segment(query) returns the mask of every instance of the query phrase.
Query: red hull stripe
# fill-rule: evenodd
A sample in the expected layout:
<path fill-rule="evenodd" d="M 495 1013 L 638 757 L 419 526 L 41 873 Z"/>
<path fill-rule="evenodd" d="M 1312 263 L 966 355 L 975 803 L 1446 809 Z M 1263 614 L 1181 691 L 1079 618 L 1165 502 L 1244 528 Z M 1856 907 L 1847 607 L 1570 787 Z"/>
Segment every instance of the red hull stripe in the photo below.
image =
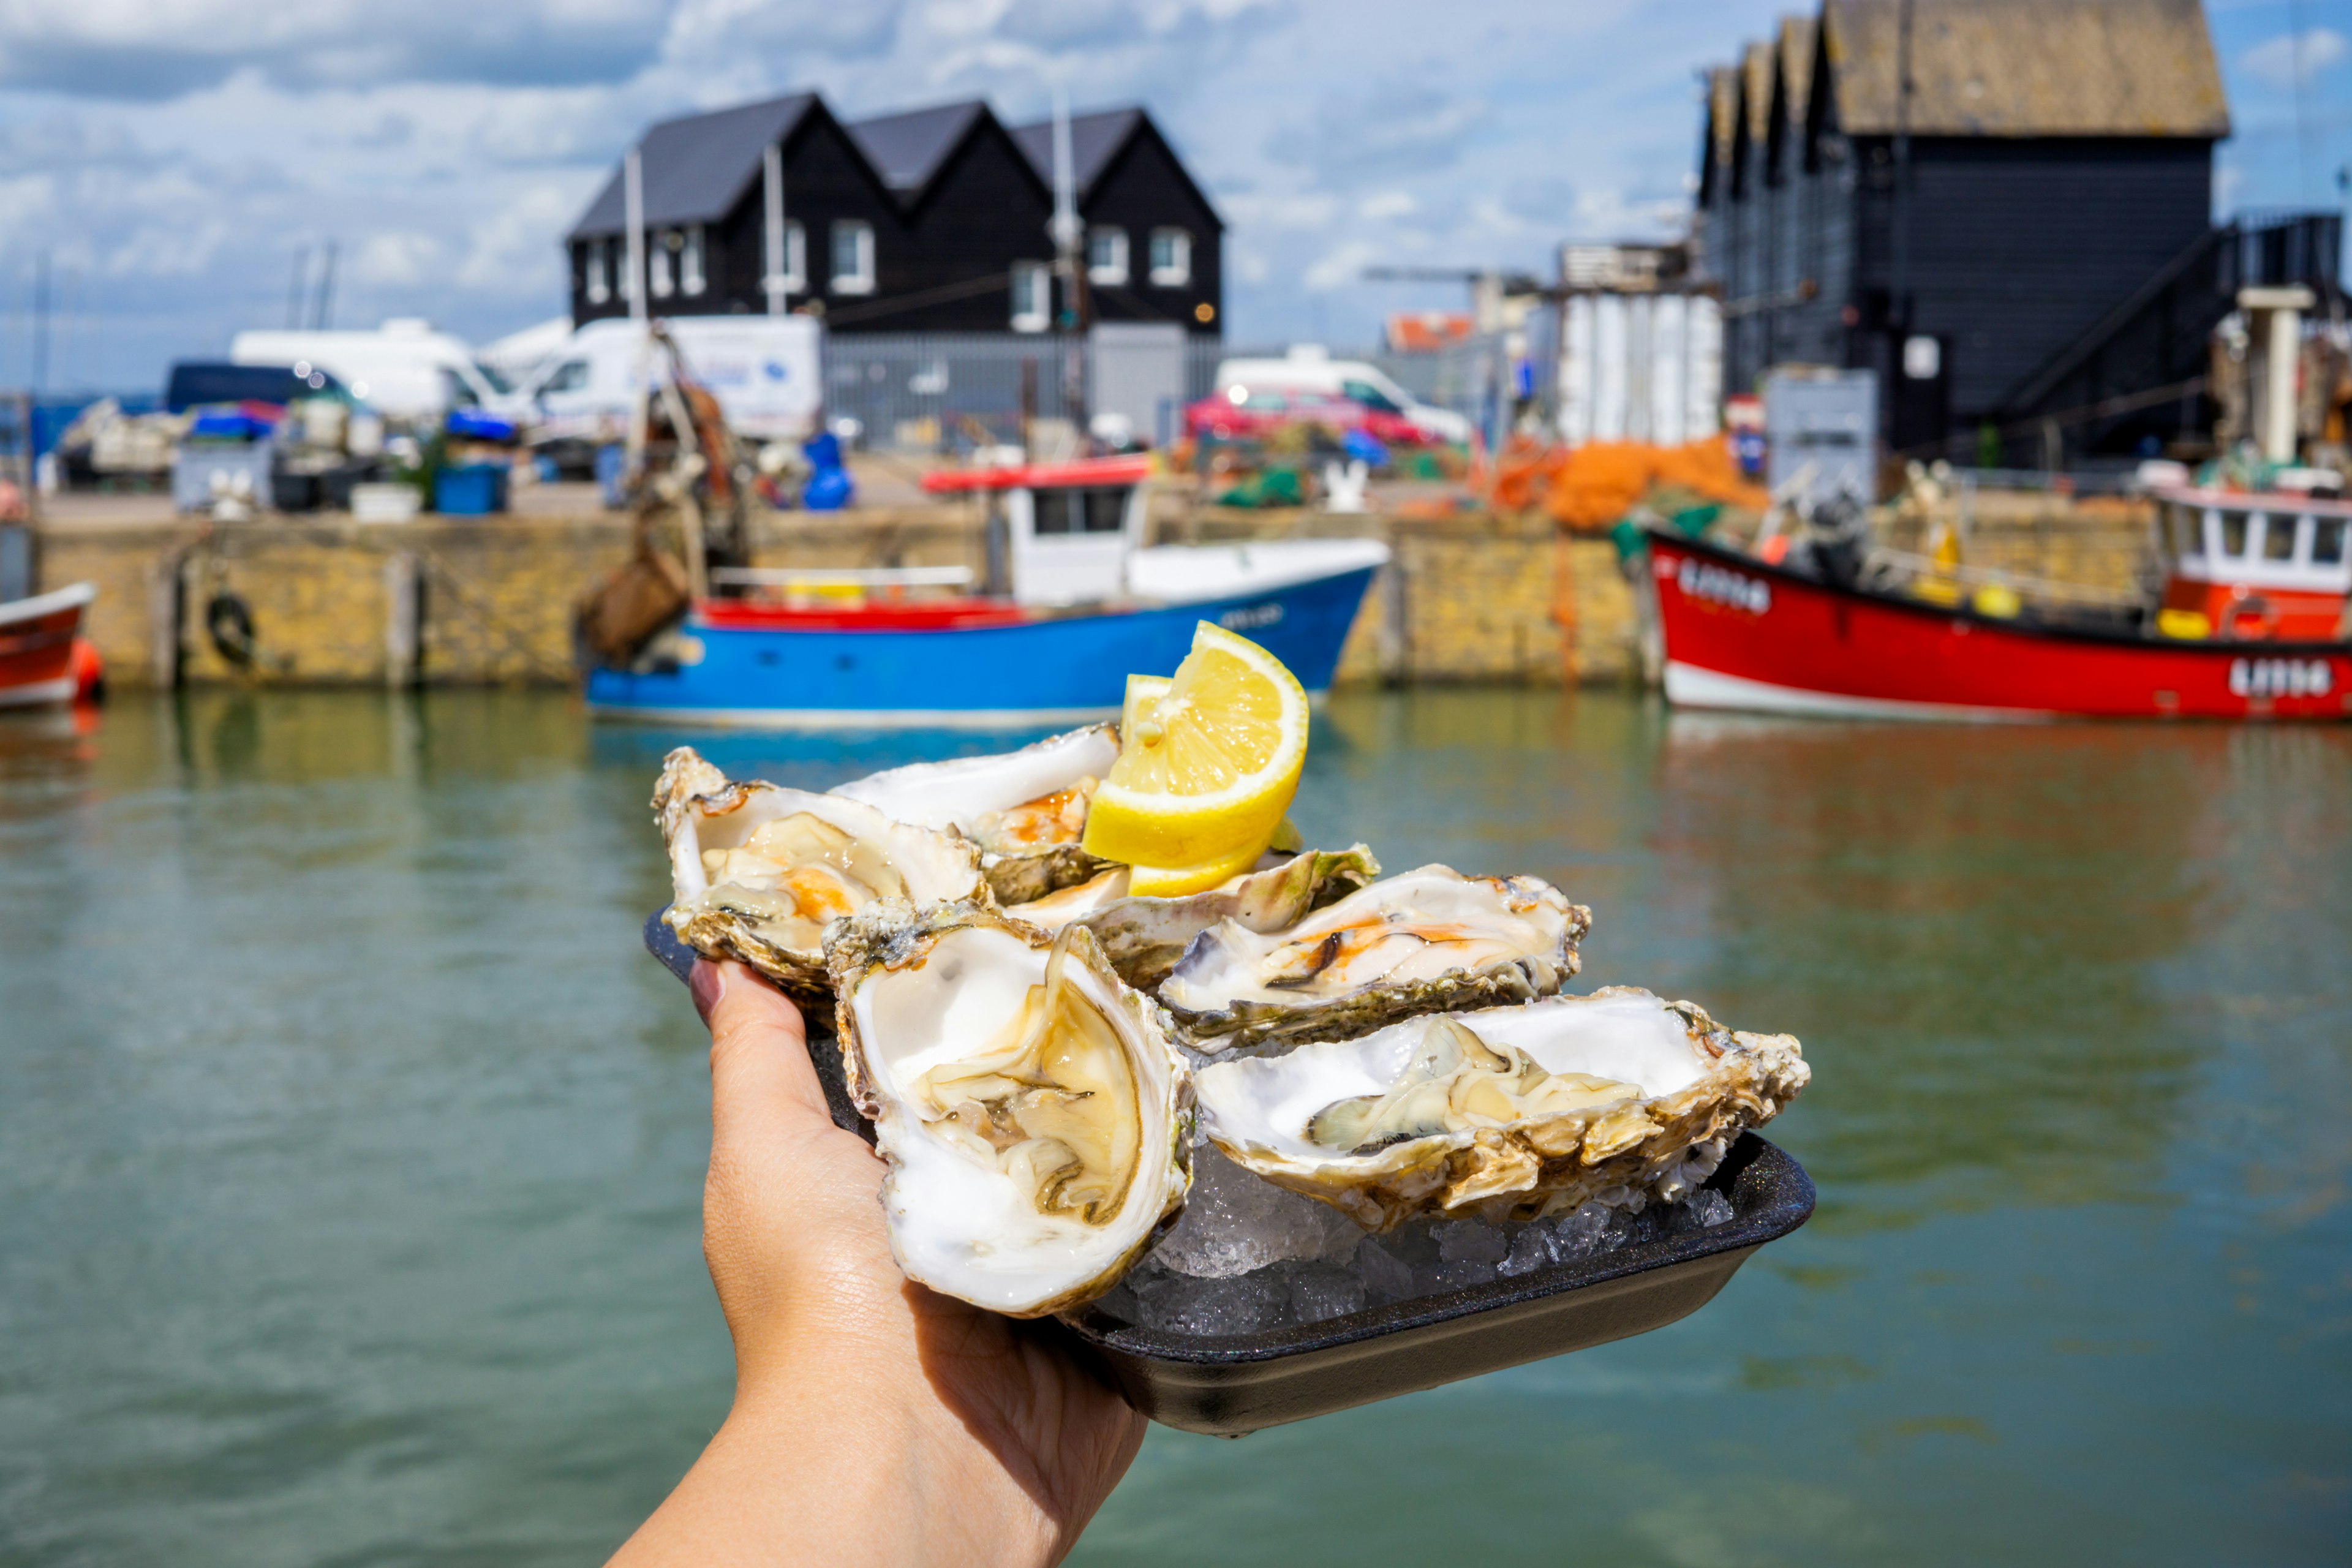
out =
<path fill-rule="evenodd" d="M 1668 664 L 1670 698 L 1697 705 L 1940 718 L 2177 717 L 2341 720 L 2352 714 L 2352 647 L 2343 643 L 2183 642 L 2029 626 L 1822 584 L 1730 552 L 1676 539 L 1652 538 L 1652 563 Z"/>

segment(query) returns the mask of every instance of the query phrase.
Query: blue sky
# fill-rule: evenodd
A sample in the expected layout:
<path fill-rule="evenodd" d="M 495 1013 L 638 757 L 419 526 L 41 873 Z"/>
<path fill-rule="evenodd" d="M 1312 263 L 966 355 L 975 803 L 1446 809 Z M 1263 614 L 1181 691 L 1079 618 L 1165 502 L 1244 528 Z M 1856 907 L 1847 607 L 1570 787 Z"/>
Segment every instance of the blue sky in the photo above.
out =
<path fill-rule="evenodd" d="M 1368 263 L 1503 264 L 1546 271 L 1558 241 L 1669 233 L 1683 214 L 1697 132 L 1696 72 L 1767 32 L 1790 6 L 1754 0 L 1461 0 L 1441 6 L 1389 0 L 679 0 L 659 6 L 605 0 L 411 0 L 397 8 L 354 0 L 0 0 L 0 384 L 21 384 L 29 370 L 28 308 L 36 252 L 50 251 L 57 306 L 49 384 L 148 387 L 172 357 L 218 352 L 238 327 L 281 324 L 297 247 L 339 245 L 338 325 L 412 313 L 482 340 L 562 310 L 560 237 L 647 121 L 810 85 L 849 117 L 981 93 L 1011 116 L 1041 114 L 1058 79 L 1079 107 L 1145 102 L 1185 154 L 1228 220 L 1228 325 L 1233 339 L 1370 341 L 1387 310 L 1458 304 L 1457 288 L 1362 283 Z M 2208 0 L 2238 132 L 2221 151 L 2220 208 L 2336 203 L 2335 170 L 2352 161 L 2352 0 Z"/>

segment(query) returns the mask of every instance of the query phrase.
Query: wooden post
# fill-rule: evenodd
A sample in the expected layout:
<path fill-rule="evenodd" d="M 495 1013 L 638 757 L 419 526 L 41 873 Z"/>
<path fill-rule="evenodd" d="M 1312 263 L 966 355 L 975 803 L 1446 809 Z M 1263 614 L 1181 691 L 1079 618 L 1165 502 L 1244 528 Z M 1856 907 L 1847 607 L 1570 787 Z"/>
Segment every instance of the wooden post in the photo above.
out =
<path fill-rule="evenodd" d="M 1403 549 L 1392 526 L 1383 526 L 1391 552 L 1388 563 L 1381 569 L 1378 579 L 1381 595 L 1381 616 L 1378 644 L 1381 676 L 1384 685 L 1402 685 L 1409 676 L 1410 646 L 1407 625 L 1408 601 Z"/>
<path fill-rule="evenodd" d="M 386 605 L 385 630 L 385 685 L 392 689 L 404 689 L 417 684 L 421 669 L 421 575 L 417 555 L 403 551 L 391 552 L 384 560 L 383 579 Z"/>
<path fill-rule="evenodd" d="M 160 690 L 173 690 L 180 685 L 183 660 L 184 563 L 181 552 L 173 550 L 150 563 L 146 571 L 149 625 L 149 656 L 151 681 Z"/>

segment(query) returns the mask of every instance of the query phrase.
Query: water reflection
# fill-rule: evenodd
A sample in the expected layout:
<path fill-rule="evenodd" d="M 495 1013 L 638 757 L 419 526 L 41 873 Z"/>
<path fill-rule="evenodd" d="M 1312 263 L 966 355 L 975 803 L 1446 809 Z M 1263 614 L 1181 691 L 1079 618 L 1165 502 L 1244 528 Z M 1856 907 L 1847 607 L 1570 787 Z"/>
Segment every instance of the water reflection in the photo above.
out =
<path fill-rule="evenodd" d="M 1815 1223 L 1760 1255 L 1711 1308 L 1660 1333 L 1230 1444 L 1159 1432 L 1074 1562 L 1300 1563 L 1449 1554 L 1663 1562 L 2328 1561 L 2352 1535 L 2351 1436 L 2336 1392 L 2352 1382 L 2352 737 L 2341 730 L 2099 727 L 1958 731 L 1704 719 L 1593 694 L 1439 690 L 1339 696 L 1323 714 L 1295 816 L 1316 840 L 1369 839 L 1388 864 L 1542 873 L 1597 909 L 1582 984 L 1639 983 L 1804 1040 L 1820 1076 L 1772 1134 L 1809 1163 L 1824 1198 Z M 495 691 L 414 694 L 205 691 L 116 703 L 95 724 L 0 719 L 0 1562 L 589 1562 L 615 1543 L 689 1459 L 726 1406 L 727 1344 L 699 1264 L 696 1220 L 708 1125 L 700 1038 L 675 983 L 635 951 L 635 921 L 665 894 L 646 797 L 663 751 L 689 740 L 730 769 L 818 788 L 871 768 L 1004 744 L 975 735 L 794 738 L 591 726 L 569 696 Z"/>

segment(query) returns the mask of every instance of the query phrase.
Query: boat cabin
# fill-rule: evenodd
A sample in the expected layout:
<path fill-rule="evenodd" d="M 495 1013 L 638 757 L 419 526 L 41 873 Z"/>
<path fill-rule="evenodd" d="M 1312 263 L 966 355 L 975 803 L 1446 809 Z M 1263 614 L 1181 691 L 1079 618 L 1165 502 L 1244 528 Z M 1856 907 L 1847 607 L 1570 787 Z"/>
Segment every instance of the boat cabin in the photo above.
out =
<path fill-rule="evenodd" d="M 1146 511 L 1141 484 L 1150 473 L 1149 458 L 1131 456 L 1058 463 L 940 471 L 925 476 L 922 487 L 932 493 L 977 495 L 988 507 L 989 590 L 1027 608 L 1050 608 L 1114 601 L 1129 595 L 1129 559 L 1144 543 Z"/>
<path fill-rule="evenodd" d="M 2162 607 L 2172 617 L 2203 616 L 2208 635 L 2239 640 L 2330 641 L 2347 637 L 2347 601 L 2352 590 L 2352 504 L 2285 492 L 2247 493 L 2184 489 L 2157 491 L 2160 543 L 2168 566 Z"/>

